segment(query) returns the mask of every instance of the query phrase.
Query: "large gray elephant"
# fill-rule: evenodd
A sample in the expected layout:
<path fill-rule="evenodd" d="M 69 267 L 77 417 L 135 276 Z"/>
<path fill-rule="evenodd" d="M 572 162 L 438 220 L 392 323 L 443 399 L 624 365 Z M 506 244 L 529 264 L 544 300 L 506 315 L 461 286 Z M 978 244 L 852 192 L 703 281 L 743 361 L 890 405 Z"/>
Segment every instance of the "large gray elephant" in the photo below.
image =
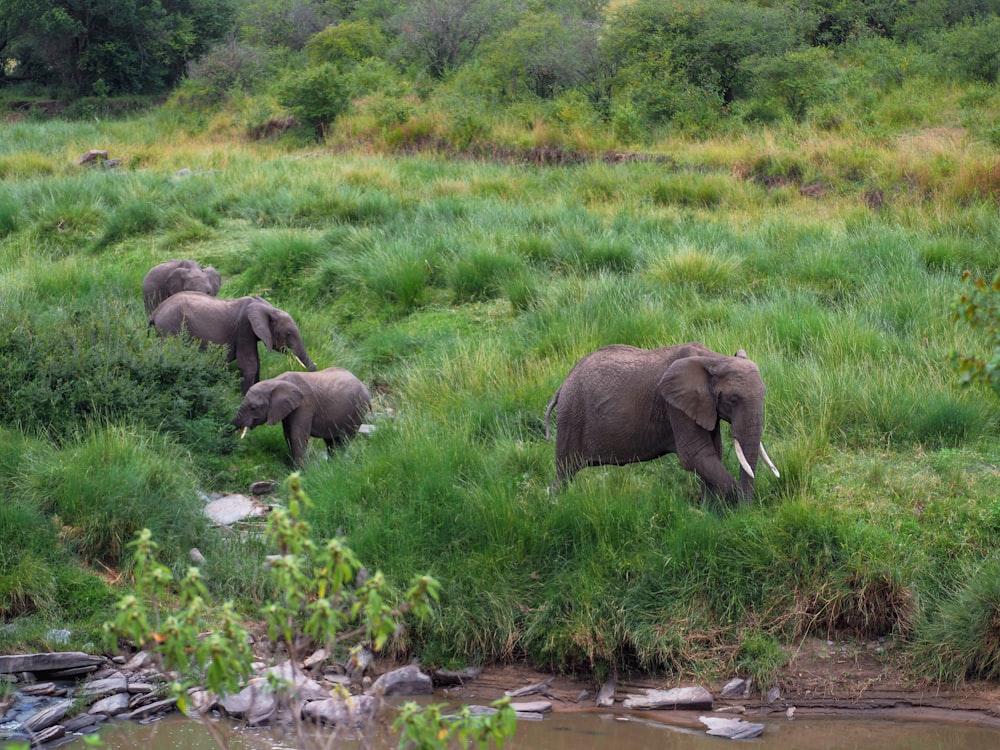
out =
<path fill-rule="evenodd" d="M 683 468 L 698 474 L 706 491 L 732 504 L 751 501 L 758 456 L 778 475 L 761 442 L 765 389 L 758 367 L 741 349 L 734 357 L 718 354 L 696 342 L 648 351 L 625 345 L 609 345 L 582 358 L 573 368 L 550 402 L 544 416 L 548 440 L 550 412 L 556 407 L 556 490 L 582 467 L 604 465 L 621 465 L 654 459 L 668 453 L 676 453 Z M 729 422 L 740 469 L 739 482 L 723 467 L 720 420 Z"/>
<path fill-rule="evenodd" d="M 285 439 L 295 463 L 302 467 L 309 438 L 316 437 L 325 440 L 328 452 L 332 452 L 335 445 L 343 445 L 356 434 L 371 404 L 370 393 L 364 384 L 346 369 L 333 367 L 315 372 L 286 372 L 276 377 L 258 382 L 247 391 L 231 425 L 243 429 L 242 436 L 249 430 L 263 424 L 272 425 L 282 421 Z"/>
<path fill-rule="evenodd" d="M 151 314 L 162 301 L 171 296 L 182 291 L 191 291 L 216 296 L 221 286 L 221 275 L 213 266 L 202 267 L 194 260 L 169 260 L 155 266 L 145 276 L 142 283 L 143 298 L 147 315 Z"/>
<path fill-rule="evenodd" d="M 317 368 L 306 351 L 299 329 L 290 315 L 258 297 L 244 297 L 233 299 L 220 299 L 200 293 L 185 291 L 168 297 L 154 310 L 148 322 L 162 334 L 178 334 L 185 328 L 195 340 L 228 346 L 228 361 L 236 360 L 242 378 L 241 391 L 244 395 L 253 384 L 259 381 L 260 365 L 257 342 L 262 341 L 269 350 L 292 353 L 304 368 L 314 372 Z"/>

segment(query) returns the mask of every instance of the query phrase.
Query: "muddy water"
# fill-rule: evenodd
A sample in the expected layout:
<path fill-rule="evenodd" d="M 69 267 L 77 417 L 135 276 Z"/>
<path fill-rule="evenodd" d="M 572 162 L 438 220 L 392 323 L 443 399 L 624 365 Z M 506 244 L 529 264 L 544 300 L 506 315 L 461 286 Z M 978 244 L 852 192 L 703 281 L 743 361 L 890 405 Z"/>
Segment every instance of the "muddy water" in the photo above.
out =
<path fill-rule="evenodd" d="M 907 721 L 800 718 L 790 719 L 768 719 L 763 737 L 749 742 L 757 750 L 954 750 L 996 750 L 1000 745 L 1000 728 Z M 730 743 L 726 740 L 709 737 L 700 731 L 666 725 L 632 715 L 625 721 L 621 715 L 591 713 L 563 713 L 548 716 L 540 721 L 520 721 L 514 738 L 504 745 L 505 750 L 720 750 Z M 100 731 L 107 750 L 212 750 L 216 748 L 204 727 L 176 715 L 145 726 L 124 723 L 107 725 Z M 297 746 L 293 738 L 263 731 L 227 728 L 227 739 L 231 750 L 290 750 Z M 358 743 L 336 744 L 338 750 L 356 750 Z M 734 749 L 746 743 L 735 743 Z"/>

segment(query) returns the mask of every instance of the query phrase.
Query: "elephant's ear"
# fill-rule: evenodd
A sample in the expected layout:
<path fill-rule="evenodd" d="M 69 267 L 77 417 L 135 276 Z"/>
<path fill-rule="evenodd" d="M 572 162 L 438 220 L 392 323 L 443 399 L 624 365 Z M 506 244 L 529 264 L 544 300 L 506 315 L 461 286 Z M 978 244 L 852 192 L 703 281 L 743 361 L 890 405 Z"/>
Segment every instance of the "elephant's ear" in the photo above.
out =
<path fill-rule="evenodd" d="M 718 420 L 715 399 L 710 388 L 710 375 L 706 366 L 711 364 L 702 357 L 689 357 L 677 360 L 668 366 L 658 385 L 658 392 L 667 403 L 683 412 L 705 430 L 711 430 L 716 427 Z"/>
<path fill-rule="evenodd" d="M 257 301 L 252 301 L 249 305 L 247 315 L 253 330 L 256 335 L 265 345 L 269 350 L 273 350 L 274 346 L 274 341 L 271 328 L 272 324 L 271 319 L 270 310 L 268 306 Z"/>
<path fill-rule="evenodd" d="M 216 296 L 221 287 L 222 280 L 219 271 L 213 267 L 210 266 L 203 269 L 204 273 L 208 280 L 211 288 L 211 295 Z"/>
<path fill-rule="evenodd" d="M 167 276 L 164 285 L 164 289 L 168 297 L 185 290 L 184 289 L 186 275 L 186 271 L 182 268 L 176 268 Z"/>
<path fill-rule="evenodd" d="M 289 383 L 280 383 L 272 392 L 267 417 L 267 424 L 272 425 L 278 423 L 286 417 L 302 403 L 304 396 L 303 392 L 297 387 Z"/>

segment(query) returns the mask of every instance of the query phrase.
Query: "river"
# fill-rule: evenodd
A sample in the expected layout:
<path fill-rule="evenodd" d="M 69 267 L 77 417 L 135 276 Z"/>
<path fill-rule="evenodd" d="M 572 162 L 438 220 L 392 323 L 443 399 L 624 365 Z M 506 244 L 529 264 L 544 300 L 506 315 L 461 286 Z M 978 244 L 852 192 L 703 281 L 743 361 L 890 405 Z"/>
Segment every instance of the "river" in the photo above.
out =
<path fill-rule="evenodd" d="M 765 718 L 765 731 L 760 738 L 749 741 L 756 750 L 944 750 L 996 750 L 1000 745 L 1000 730 L 990 727 L 934 722 L 841 718 L 783 718 Z M 731 741 L 707 736 L 703 731 L 664 724 L 641 716 L 591 712 L 570 712 L 550 715 L 539 721 L 519 720 L 516 735 L 503 746 L 507 750 L 719 750 Z M 114 723 L 103 726 L 101 737 L 107 750 L 215 750 L 215 746 L 203 726 L 177 715 L 150 724 Z M 297 746 L 291 737 L 283 737 L 272 730 L 249 730 L 226 726 L 230 750 L 292 750 Z M 346 742 L 335 745 L 339 750 L 359 748 L 358 742 Z"/>

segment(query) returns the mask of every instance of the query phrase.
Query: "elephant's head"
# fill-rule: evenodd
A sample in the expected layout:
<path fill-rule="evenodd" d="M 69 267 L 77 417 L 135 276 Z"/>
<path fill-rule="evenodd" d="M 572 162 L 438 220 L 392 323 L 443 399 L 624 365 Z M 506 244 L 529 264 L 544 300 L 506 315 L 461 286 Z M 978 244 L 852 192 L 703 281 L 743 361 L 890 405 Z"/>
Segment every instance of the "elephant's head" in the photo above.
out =
<path fill-rule="evenodd" d="M 692 420 L 689 429 L 693 434 L 703 429 L 718 444 L 719 420 L 730 422 L 735 451 L 741 467 L 738 487 L 727 488 L 727 495 L 735 492 L 742 501 L 752 497 L 757 460 L 761 457 L 777 477 L 778 472 L 761 444 L 765 393 L 766 389 L 757 366 L 741 349 L 734 357 L 720 355 L 687 357 L 676 360 L 668 366 L 658 386 L 663 399 Z M 674 425 L 676 441 L 700 445 L 707 451 L 707 444 L 688 434 L 678 434 L 678 426 Z"/>
<path fill-rule="evenodd" d="M 179 261 L 163 280 L 162 287 L 159 291 L 162 297 L 171 296 L 183 291 L 191 291 L 216 296 L 221 286 L 221 276 L 215 268 L 211 267 L 202 268 L 196 261 Z"/>
<path fill-rule="evenodd" d="M 231 424 L 237 428 L 242 428 L 241 438 L 250 429 L 265 424 L 272 425 L 282 421 L 293 411 L 301 405 L 304 397 L 302 390 L 292 383 L 277 379 L 271 379 L 258 382 L 249 388 Z"/>
<path fill-rule="evenodd" d="M 314 372 L 317 368 L 307 353 L 300 331 L 290 315 L 259 298 L 253 298 L 247 310 L 247 315 L 255 335 L 271 350 L 292 354 L 302 367 Z"/>

